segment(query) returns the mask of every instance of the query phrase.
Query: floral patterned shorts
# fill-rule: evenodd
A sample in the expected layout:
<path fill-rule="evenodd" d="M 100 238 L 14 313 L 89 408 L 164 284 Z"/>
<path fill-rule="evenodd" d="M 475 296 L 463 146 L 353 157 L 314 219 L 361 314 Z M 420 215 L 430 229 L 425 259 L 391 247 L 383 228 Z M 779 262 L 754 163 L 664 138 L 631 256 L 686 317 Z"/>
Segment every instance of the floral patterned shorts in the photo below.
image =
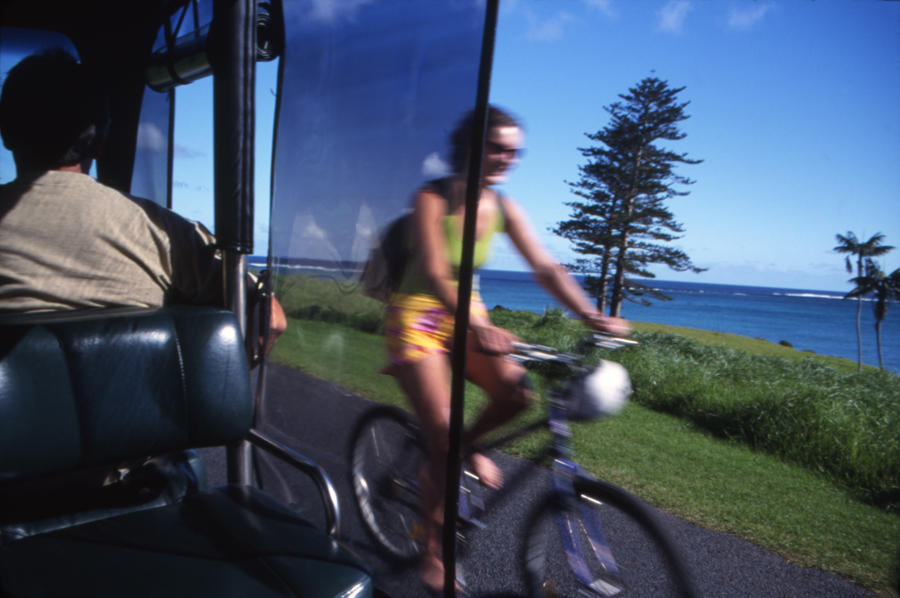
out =
<path fill-rule="evenodd" d="M 384 331 L 390 366 L 384 369 L 385 373 L 391 373 L 391 366 L 397 366 L 416 362 L 431 354 L 447 354 L 452 344 L 454 323 L 454 317 L 435 296 L 422 294 L 394 294 L 391 299 L 386 315 Z M 469 316 L 478 314 L 486 317 L 488 312 L 478 295 L 473 293 Z"/>

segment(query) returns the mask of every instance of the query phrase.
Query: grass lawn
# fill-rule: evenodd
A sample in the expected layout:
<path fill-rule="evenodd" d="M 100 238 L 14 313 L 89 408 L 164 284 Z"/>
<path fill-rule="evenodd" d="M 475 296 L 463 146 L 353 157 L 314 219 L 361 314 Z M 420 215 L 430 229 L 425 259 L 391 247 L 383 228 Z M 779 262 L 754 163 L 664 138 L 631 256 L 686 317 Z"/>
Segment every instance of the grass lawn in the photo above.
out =
<path fill-rule="evenodd" d="M 681 417 L 655 411 L 632 401 L 616 418 L 574 426 L 577 460 L 596 476 L 614 482 L 673 514 L 711 529 L 732 533 L 780 554 L 796 563 L 833 571 L 886 595 L 895 595 L 900 527 L 900 516 L 862 502 L 815 471 L 754 450 L 739 441 L 715 436 Z M 280 339 L 272 355 L 275 361 L 341 384 L 345 388 L 376 400 L 406 406 L 392 378 L 377 373 L 383 361 L 382 337 L 343 325 L 291 318 L 287 333 Z M 635 323 L 636 331 L 674 333 L 711 344 L 720 344 L 746 352 L 792 360 L 805 360 L 815 356 L 761 340 L 704 331 Z M 468 388 L 466 404 L 467 417 L 477 411 L 483 400 L 478 389 Z M 511 452 L 526 457 L 533 454 L 539 438 L 531 438 L 512 447 Z M 856 364 L 835 358 L 821 358 L 834 368 L 855 373 Z M 539 416 L 541 408 L 536 405 L 526 417 Z"/>

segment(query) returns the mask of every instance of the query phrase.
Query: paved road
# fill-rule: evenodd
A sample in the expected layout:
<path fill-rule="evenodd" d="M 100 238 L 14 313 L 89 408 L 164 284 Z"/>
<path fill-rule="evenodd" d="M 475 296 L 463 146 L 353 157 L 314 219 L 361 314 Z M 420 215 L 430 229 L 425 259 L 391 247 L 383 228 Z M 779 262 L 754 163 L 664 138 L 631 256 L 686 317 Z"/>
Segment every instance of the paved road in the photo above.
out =
<path fill-rule="evenodd" d="M 309 377 L 293 369 L 272 364 L 267 377 L 267 402 L 263 415 L 267 432 L 280 438 L 324 467 L 336 484 L 341 500 L 343 541 L 372 566 L 377 584 L 391 597 L 400 598 L 428 595 L 412 568 L 394 566 L 377 554 L 363 529 L 352 501 L 347 466 L 349 436 L 356 420 L 371 404 L 365 399 L 347 392 L 332 383 Z M 822 571 L 792 565 L 782 558 L 736 537 L 710 531 L 662 513 L 662 517 L 692 570 L 701 594 L 708 597 L 872 597 L 866 590 L 839 577 Z M 488 528 L 477 533 L 463 563 L 471 597 L 526 596 L 517 562 L 524 518 L 528 510 L 546 491 L 546 471 L 522 460 L 496 455 L 507 482 L 519 484 L 513 498 L 494 504 L 487 516 Z M 264 464 L 266 490 L 290 501 L 292 496 L 313 496 L 314 489 L 296 475 L 286 474 L 281 467 Z M 223 450 L 205 451 L 212 484 L 224 481 Z"/>

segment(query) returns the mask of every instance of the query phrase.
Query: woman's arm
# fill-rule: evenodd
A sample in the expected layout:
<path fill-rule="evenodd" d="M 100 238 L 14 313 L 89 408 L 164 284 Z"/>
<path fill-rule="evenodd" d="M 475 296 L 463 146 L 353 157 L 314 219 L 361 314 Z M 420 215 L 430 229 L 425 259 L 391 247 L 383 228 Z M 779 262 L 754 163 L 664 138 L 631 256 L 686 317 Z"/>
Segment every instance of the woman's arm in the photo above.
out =
<path fill-rule="evenodd" d="M 524 211 L 513 201 L 503 197 L 498 197 L 498 201 L 503 201 L 507 232 L 514 245 L 532 268 L 539 283 L 549 291 L 565 306 L 583 320 L 589 327 L 601 331 L 619 335 L 628 334 L 630 330 L 626 322 L 619 318 L 605 317 L 598 311 L 583 289 L 566 268 L 554 260 L 537 238 Z"/>

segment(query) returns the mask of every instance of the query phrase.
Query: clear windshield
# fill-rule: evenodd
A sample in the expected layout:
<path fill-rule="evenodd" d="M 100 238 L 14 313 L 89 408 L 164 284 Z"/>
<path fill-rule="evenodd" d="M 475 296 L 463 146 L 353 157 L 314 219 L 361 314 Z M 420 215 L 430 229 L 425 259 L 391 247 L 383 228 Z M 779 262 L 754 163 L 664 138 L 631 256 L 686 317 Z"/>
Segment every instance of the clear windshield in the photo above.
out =
<path fill-rule="evenodd" d="M 449 173 L 448 138 L 463 116 L 474 108 L 485 9 L 476 2 L 411 2 L 337 3 L 285 2 L 286 38 L 275 139 L 270 235 L 270 263 L 276 295 L 288 314 L 288 328 L 273 350 L 263 382 L 265 391 L 259 414 L 261 428 L 323 464 L 338 486 L 344 518 L 343 535 L 383 577 L 392 575 L 363 529 L 348 478 L 350 434 L 359 415 L 377 401 L 408 407 L 393 377 L 378 372 L 386 363 L 382 326 L 383 304 L 362 294 L 358 276 L 380 231 L 411 205 L 412 196 L 425 182 Z M 269 462 L 260 464 L 264 488 L 300 505 L 309 504 L 314 491 L 287 471 Z"/>
<path fill-rule="evenodd" d="M 168 189 L 170 188 L 168 163 L 169 145 L 169 129 L 171 125 L 169 117 L 169 103 L 174 100 L 174 95 L 167 93 L 160 93 L 147 88 L 144 93 L 136 143 L 135 160 L 131 188 L 131 193 L 136 196 L 149 199 L 160 205 L 169 207 Z"/>

